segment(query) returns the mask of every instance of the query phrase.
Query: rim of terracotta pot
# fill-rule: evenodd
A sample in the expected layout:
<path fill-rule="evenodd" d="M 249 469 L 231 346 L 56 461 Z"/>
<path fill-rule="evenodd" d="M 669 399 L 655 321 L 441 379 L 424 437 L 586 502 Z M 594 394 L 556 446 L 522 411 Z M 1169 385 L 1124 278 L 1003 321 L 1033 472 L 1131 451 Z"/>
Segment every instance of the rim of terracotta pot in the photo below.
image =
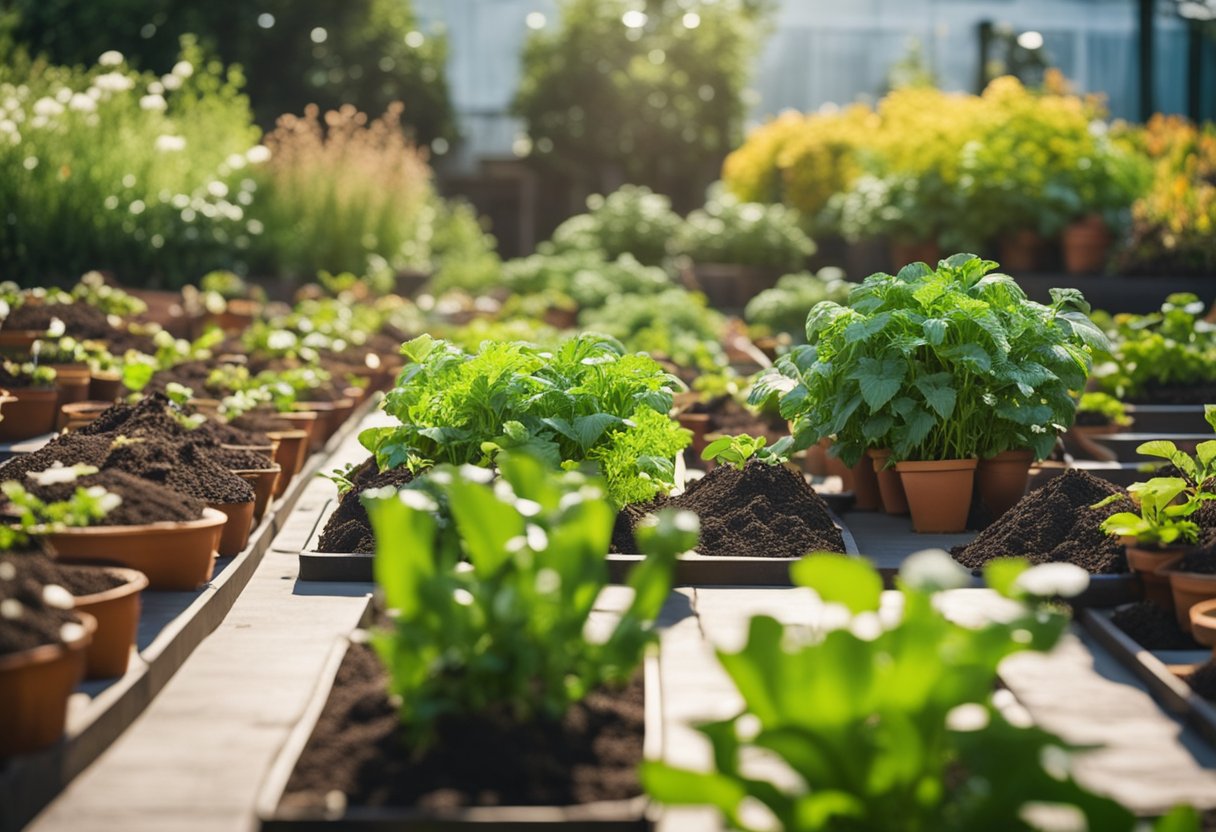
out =
<path fill-rule="evenodd" d="M 273 463 L 270 467 L 251 469 L 228 469 L 233 473 L 242 476 L 248 475 L 252 476 L 257 475 L 262 475 L 281 472 L 282 466 L 278 463 Z"/>
<path fill-rule="evenodd" d="M 1216 643 L 1216 597 L 1194 604 L 1190 609 L 1189 614 L 1192 630 L 1202 629 L 1211 636 L 1213 643 Z"/>
<path fill-rule="evenodd" d="M 908 460 L 896 462 L 895 467 L 897 471 L 920 472 L 971 470 L 977 467 L 979 463 L 979 458 L 974 458 L 942 460 Z"/>
<path fill-rule="evenodd" d="M 21 651 L 0 656 L 0 672 L 10 671 L 27 665 L 53 661 L 64 654 L 84 649 L 90 643 L 97 629 L 97 620 L 87 613 L 73 610 L 73 614 L 77 616 L 85 631 L 76 638 L 67 642 L 58 642 L 40 645 Z"/>
<path fill-rule="evenodd" d="M 303 429 L 295 428 L 284 430 L 275 431 L 277 430 L 266 431 L 267 436 L 274 438 L 285 439 L 302 439 L 307 438 L 309 432 Z M 259 447 L 266 447 L 264 446 L 256 446 Z"/>
<path fill-rule="evenodd" d="M 143 524 L 80 527 L 66 528 L 54 532 L 54 536 L 63 535 L 73 537 L 88 535 L 106 537 L 168 531 L 166 530 L 207 528 L 223 524 L 228 519 L 226 514 L 207 505 L 203 511 L 203 518 L 186 521 L 159 521 Z"/>
<path fill-rule="evenodd" d="M 150 581 L 143 572 L 128 567 L 108 566 L 96 566 L 85 564 L 60 564 L 59 568 L 71 570 L 93 570 L 100 569 L 112 574 L 118 574 L 125 579 L 126 583 L 101 592 L 80 596 L 74 596 L 77 606 L 99 604 L 142 591 L 148 587 Z"/>

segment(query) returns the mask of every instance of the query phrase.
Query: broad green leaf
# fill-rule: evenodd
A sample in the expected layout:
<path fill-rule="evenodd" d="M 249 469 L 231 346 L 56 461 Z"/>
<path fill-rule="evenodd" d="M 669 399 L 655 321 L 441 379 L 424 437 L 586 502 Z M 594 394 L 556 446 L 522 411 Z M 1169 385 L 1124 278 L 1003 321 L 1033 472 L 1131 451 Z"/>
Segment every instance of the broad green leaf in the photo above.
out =
<path fill-rule="evenodd" d="M 930 412 L 920 408 L 916 408 L 908 414 L 905 420 L 906 429 L 905 442 L 910 447 L 914 447 L 923 442 L 938 422 Z"/>
<path fill-rule="evenodd" d="M 986 585 L 1005 597 L 1014 597 L 1018 594 L 1014 589 L 1019 576 L 1029 568 L 1029 564 L 1026 560 L 1019 558 L 999 558 L 986 564 L 983 571 L 984 578 Z"/>
<path fill-rule="evenodd" d="M 927 404 L 943 419 L 948 419 L 954 411 L 957 394 L 954 388 L 950 384 L 952 377 L 947 373 L 941 373 L 916 379 L 915 385 L 925 398 Z"/>
<path fill-rule="evenodd" d="M 790 566 L 791 578 L 796 585 L 807 587 L 813 590 L 827 603 L 841 603 L 854 613 L 878 610 L 882 590 L 882 581 L 876 570 L 866 560 L 845 555 L 823 553 L 807 556 Z"/>
<path fill-rule="evenodd" d="M 894 424 L 895 421 L 892 415 L 885 413 L 881 413 L 867 419 L 863 424 L 862 429 L 862 434 L 868 442 L 874 442 L 884 437 Z"/>
<path fill-rule="evenodd" d="M 1216 459 L 1216 440 L 1203 441 L 1196 445 L 1196 455 L 1203 466 L 1210 467 Z"/>
<path fill-rule="evenodd" d="M 890 320 L 890 313 L 884 312 L 867 319 L 863 319 L 852 322 L 845 329 L 845 340 L 851 342 L 866 341 L 884 329 Z"/>
<path fill-rule="evenodd" d="M 721 774 L 696 772 L 677 768 L 665 763 L 647 761 L 642 763 L 639 773 L 643 786 L 652 798 L 667 805 L 707 805 L 716 807 L 729 818 L 737 818 L 740 805 L 747 795 L 742 785 L 735 779 Z"/>
<path fill-rule="evenodd" d="M 1183 805 L 1175 806 L 1152 826 L 1154 832 L 1198 832 L 1201 828 L 1199 812 L 1195 808 Z"/>
<path fill-rule="evenodd" d="M 383 591 L 386 605 L 407 617 L 417 614 L 423 606 L 421 588 L 424 581 L 434 574 L 435 562 L 433 554 L 436 525 L 432 512 L 435 507 L 433 501 L 420 492 L 403 492 L 389 496 L 375 496 L 370 493 L 363 498 L 376 541 L 376 551 L 373 563 L 374 580 Z"/>
<path fill-rule="evenodd" d="M 449 506 L 471 564 L 482 575 L 487 578 L 494 575 L 510 559 L 512 550 L 509 545 L 513 539 L 523 537 L 525 530 L 525 519 L 514 507 L 499 500 L 492 490 L 484 485 L 463 481 L 456 481 L 449 485 Z"/>
<path fill-rule="evenodd" d="M 1178 451 L 1177 446 L 1172 441 L 1164 440 L 1153 440 L 1141 444 L 1135 449 L 1138 454 L 1163 458 L 1170 461 Z"/>
<path fill-rule="evenodd" d="M 858 381 L 862 397 L 871 410 L 876 410 L 888 402 L 899 390 L 907 372 L 907 363 L 897 359 L 879 359 L 863 358 L 859 363 L 859 368 L 850 376 Z"/>
<path fill-rule="evenodd" d="M 988 352 L 978 344 L 969 342 L 955 345 L 949 345 L 941 349 L 940 353 L 945 357 L 961 364 L 975 372 L 986 373 L 992 369 L 992 359 Z"/>
<path fill-rule="evenodd" d="M 400 350 L 401 354 L 415 363 L 421 364 L 431 353 L 435 349 L 436 343 L 435 339 L 431 336 L 427 334 L 423 334 L 403 344 Z"/>
<path fill-rule="evenodd" d="M 938 346 L 943 342 L 949 326 L 948 321 L 938 318 L 928 318 L 922 324 L 922 330 L 928 343 L 933 346 Z"/>
<path fill-rule="evenodd" d="M 1053 304 L 1058 308 L 1088 314 L 1091 310 L 1090 304 L 1086 301 L 1082 292 L 1075 288 L 1050 288 L 1050 294 Z"/>

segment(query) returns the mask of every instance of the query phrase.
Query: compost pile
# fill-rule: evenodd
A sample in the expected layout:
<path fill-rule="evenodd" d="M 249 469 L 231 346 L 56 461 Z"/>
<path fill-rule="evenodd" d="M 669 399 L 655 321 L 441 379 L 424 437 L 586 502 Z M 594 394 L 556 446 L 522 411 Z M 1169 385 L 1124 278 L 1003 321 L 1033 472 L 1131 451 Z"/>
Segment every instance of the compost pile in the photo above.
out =
<path fill-rule="evenodd" d="M 701 518 L 701 537 L 696 551 L 702 555 L 777 558 L 796 558 L 816 551 L 845 552 L 843 537 L 833 521 L 826 503 L 806 482 L 804 478 L 783 465 L 770 465 L 753 459 L 741 471 L 731 466 L 718 466 L 701 479 L 691 483 L 682 495 L 658 499 L 652 503 L 625 507 L 618 516 L 613 536 L 613 552 L 636 553 L 638 549 L 632 530 L 645 515 L 663 508 L 685 509 L 696 513 Z"/>
<path fill-rule="evenodd" d="M 56 584 L 49 584 L 39 576 L 32 557 L 23 554 L 0 559 L 0 604 L 5 607 L 4 627 L 0 627 L 0 655 L 11 654 L 43 645 L 67 641 L 65 627 L 79 624 L 79 620 L 71 609 L 71 595 L 66 599 L 66 608 L 49 601 L 55 602 L 55 593 L 46 591 Z"/>
<path fill-rule="evenodd" d="M 64 324 L 64 334 L 80 340 L 99 339 L 108 339 L 115 331 L 104 312 L 82 301 L 62 304 L 25 304 L 12 311 L 5 322 L 5 329 L 44 332 L 50 329 L 53 320 L 58 319 Z"/>
<path fill-rule="evenodd" d="M 1142 647 L 1149 650 L 1176 650 L 1195 649 L 1196 645 L 1187 633 L 1180 628 L 1173 613 L 1150 601 L 1140 601 L 1115 611 L 1111 618 L 1111 622 Z"/>
<path fill-rule="evenodd" d="M 564 805 L 631 798 L 641 793 L 636 771 L 641 758 L 645 708 L 643 687 L 639 678 L 620 692 L 596 690 L 570 708 L 560 721 L 538 720 L 521 724 L 506 708 L 492 709 L 474 716 L 450 715 L 437 721 L 435 741 L 423 755 L 412 755 L 401 733 L 398 709 L 389 696 L 387 672 L 368 645 L 352 645 L 336 674 L 335 685 L 285 790 L 282 807 L 325 807 L 327 796 L 337 791 L 359 806 L 410 806 L 431 811 L 471 805 Z"/>
<path fill-rule="evenodd" d="M 318 550 L 322 552 L 367 554 L 375 552 L 375 541 L 367 511 L 360 499 L 360 494 L 365 490 L 390 486 L 401 487 L 412 481 L 412 475 L 405 467 L 379 472 L 373 456 L 352 470 L 348 477 L 354 486 L 341 496 L 338 506 L 330 516 L 318 542 Z"/>
<path fill-rule="evenodd" d="M 212 504 L 229 504 L 251 502 L 254 498 L 254 489 L 250 483 L 206 456 L 203 446 L 196 443 L 179 444 L 173 440 L 148 436 L 133 442 L 118 444 L 110 453 L 102 468 L 121 470 Z"/>
<path fill-rule="evenodd" d="M 205 506 L 203 501 L 170 488 L 161 487 L 149 480 L 118 470 L 104 470 L 95 474 L 78 477 L 74 481 L 43 485 L 27 479 L 25 483 L 28 490 L 44 501 L 58 501 L 70 499 L 77 489 L 99 486 L 121 497 L 122 502 L 94 525 L 106 526 L 125 525 L 141 525 L 154 522 L 178 522 L 196 520 L 202 517 Z"/>
<path fill-rule="evenodd" d="M 1004 557 L 1024 557 L 1032 563 L 1067 562 L 1081 567 L 1093 574 L 1125 573 L 1128 569 L 1122 546 L 1117 539 L 1102 532 L 1099 526 L 1106 517 L 1118 512 L 1135 510 L 1131 500 L 1125 497 L 1099 509 L 1090 509 L 1092 505 L 1113 494 L 1125 494 L 1121 488 L 1074 468 L 1055 478 L 1025 497 L 996 522 L 983 531 L 969 545 L 953 547 L 952 554 L 964 566 L 977 570 L 993 559 Z"/>

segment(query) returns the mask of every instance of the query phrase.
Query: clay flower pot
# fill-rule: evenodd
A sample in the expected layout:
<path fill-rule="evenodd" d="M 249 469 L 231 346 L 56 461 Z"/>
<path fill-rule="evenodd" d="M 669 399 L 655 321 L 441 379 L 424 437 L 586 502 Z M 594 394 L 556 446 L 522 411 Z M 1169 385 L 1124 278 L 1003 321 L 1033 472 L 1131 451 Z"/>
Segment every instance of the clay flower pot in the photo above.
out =
<path fill-rule="evenodd" d="M 95 401 L 106 401 L 112 403 L 122 395 L 123 387 L 120 374 L 116 371 L 92 371 L 90 378 L 88 398 Z"/>
<path fill-rule="evenodd" d="M 58 405 L 70 404 L 87 400 L 90 382 L 90 372 L 87 367 L 67 366 L 55 366 L 56 373 L 55 380 L 55 387 L 59 394 Z M 62 429 L 62 424 L 57 424 L 57 429 Z"/>
<path fill-rule="evenodd" d="M 1129 568 L 1140 577 L 1143 585 L 1145 598 L 1150 601 L 1167 610 L 1172 608 L 1173 600 L 1169 577 L 1160 572 L 1179 560 L 1186 551 L 1184 547 L 1150 547 L 1138 545 L 1134 538 L 1123 538 Z"/>
<path fill-rule="evenodd" d="M 999 259 L 1006 272 L 1035 272 L 1041 268 L 1044 248 L 1046 244 L 1045 238 L 1034 229 L 1023 229 L 1003 235 L 999 240 Z"/>
<path fill-rule="evenodd" d="M 903 482 L 895 466 L 888 467 L 888 461 L 892 451 L 888 449 L 868 449 L 867 454 L 871 460 L 872 469 L 875 475 L 882 505 L 885 512 L 892 515 L 903 515 L 909 513 L 909 505 Z"/>
<path fill-rule="evenodd" d="M 76 613 L 83 626 L 83 632 L 71 642 L 44 645 L 0 657 L 0 758 L 37 751 L 55 744 L 64 733 L 68 699 L 84 676 L 85 668 L 85 652 L 96 629 L 96 621 L 86 614 Z"/>
<path fill-rule="evenodd" d="M 254 487 L 255 495 L 252 516 L 252 523 L 255 528 L 261 521 L 275 492 L 276 485 L 280 476 L 281 468 L 279 464 L 275 463 L 265 468 L 257 469 L 232 469 L 233 473 L 248 481 Z"/>
<path fill-rule="evenodd" d="M 299 410 L 291 412 L 278 413 L 275 418 L 281 420 L 284 424 L 290 426 L 284 429 L 298 429 L 308 431 L 308 441 L 306 447 L 302 450 L 299 465 L 301 470 L 310 452 L 323 448 L 326 439 L 323 435 L 324 421 L 318 412 L 310 410 Z"/>
<path fill-rule="evenodd" d="M 911 514 L 913 529 L 919 533 L 958 533 L 965 530 L 974 486 L 977 459 L 914 461 L 896 463 L 896 468 L 903 483 Z"/>
<path fill-rule="evenodd" d="M 1094 214 L 1081 218 L 1066 226 L 1061 234 L 1061 240 L 1066 271 L 1070 274 L 1085 274 L 1101 272 L 1105 267 L 1110 249 L 1113 242 L 1113 235 L 1101 216 Z"/>
<path fill-rule="evenodd" d="M 240 553 L 245 548 L 252 530 L 256 499 L 241 503 L 209 504 L 209 507 L 226 514 L 227 520 L 222 529 L 217 546 L 218 554 L 222 557 L 232 557 Z"/>
<path fill-rule="evenodd" d="M 1202 645 L 1213 648 L 1213 655 L 1216 659 L 1216 598 L 1198 603 L 1190 608 L 1190 630 L 1195 641 Z"/>
<path fill-rule="evenodd" d="M 872 459 L 864 455 L 855 466 L 850 469 L 855 500 L 853 508 L 859 511 L 884 511 L 885 507 L 880 489 L 879 480 Z"/>
<path fill-rule="evenodd" d="M 116 678 L 125 674 L 129 664 L 131 648 L 135 643 L 141 606 L 140 594 L 148 585 L 148 577 L 136 570 L 116 567 L 62 566 L 63 569 L 81 570 L 104 569 L 125 579 L 126 583 L 105 591 L 75 598 L 75 610 L 91 615 L 97 622 L 97 630 L 86 652 L 86 679 Z"/>
<path fill-rule="evenodd" d="M 1190 611 L 1195 605 L 1208 600 L 1216 599 L 1216 574 L 1207 574 L 1178 571 L 1172 564 L 1159 568 L 1158 573 L 1168 579 L 1172 601 L 1179 626 L 1185 632 L 1190 626 Z"/>
<path fill-rule="evenodd" d="M 994 520 L 1002 516 L 1025 496 L 1028 483 L 1030 466 L 1033 461 L 1033 452 L 1029 450 L 1014 450 L 1002 452 L 991 458 L 980 460 L 976 472 L 976 485 L 981 503 Z"/>
<path fill-rule="evenodd" d="M 268 435 L 278 442 L 274 457 L 275 463 L 280 466 L 280 473 L 274 488 L 273 496 L 277 498 L 282 496 L 307 457 L 308 450 L 309 432 L 305 430 L 272 431 Z"/>
<path fill-rule="evenodd" d="M 143 572 L 148 577 L 150 589 L 191 591 L 210 580 L 220 535 L 228 517 L 223 512 L 207 507 L 201 519 L 181 522 L 160 522 L 141 525 L 70 528 L 46 536 L 47 543 L 59 559 L 66 562 L 94 563 L 98 561 L 117 564 Z"/>
<path fill-rule="evenodd" d="M 321 450 L 325 444 L 337 431 L 353 411 L 354 401 L 348 398 L 343 398 L 331 402 L 315 401 L 296 402 L 294 406 L 300 412 L 315 412 L 318 416 L 318 430 L 314 430 L 313 443 L 313 451 Z"/>
<path fill-rule="evenodd" d="M 11 356 L 21 355 L 28 356 L 30 349 L 36 341 L 47 337 L 47 332 L 32 330 L 0 330 L 0 351 Z"/>
<path fill-rule="evenodd" d="M 9 391 L 0 415 L 0 442 L 14 442 L 50 433 L 55 429 L 58 410 L 59 389 L 52 387 L 14 388 Z"/>
<path fill-rule="evenodd" d="M 59 420 L 62 431 L 73 432 L 95 421 L 98 416 L 112 406 L 112 402 L 88 400 L 61 405 Z"/>

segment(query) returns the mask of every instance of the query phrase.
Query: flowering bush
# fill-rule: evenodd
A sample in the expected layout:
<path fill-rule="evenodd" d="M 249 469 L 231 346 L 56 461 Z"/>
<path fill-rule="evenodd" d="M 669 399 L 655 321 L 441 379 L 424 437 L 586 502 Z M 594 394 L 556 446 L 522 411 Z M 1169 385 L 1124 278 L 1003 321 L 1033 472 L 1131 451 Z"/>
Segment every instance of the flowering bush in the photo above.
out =
<path fill-rule="evenodd" d="M 254 185 L 245 168 L 265 159 L 266 149 L 258 145 L 238 71 L 205 60 L 192 42 L 184 39 L 181 61 L 165 76 L 134 72 L 117 53 L 105 53 L 95 66 L 85 69 L 60 68 L 19 56 L 0 67 L 0 201 L 4 208 L 0 230 L 0 271 L 29 283 L 76 276 L 93 268 L 111 270 L 143 282 L 177 283 L 224 264 L 261 230 L 246 216 Z"/>

